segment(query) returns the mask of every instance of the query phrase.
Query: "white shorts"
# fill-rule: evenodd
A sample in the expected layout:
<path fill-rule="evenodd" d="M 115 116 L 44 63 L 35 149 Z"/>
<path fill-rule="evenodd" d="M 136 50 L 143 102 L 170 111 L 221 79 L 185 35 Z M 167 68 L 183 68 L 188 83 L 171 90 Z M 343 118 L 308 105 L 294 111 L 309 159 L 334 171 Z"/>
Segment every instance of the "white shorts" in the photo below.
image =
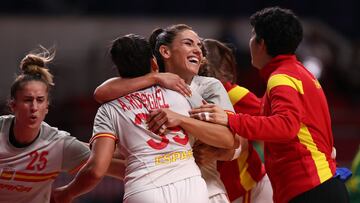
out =
<path fill-rule="evenodd" d="M 209 203 L 230 203 L 230 202 L 227 195 L 223 193 L 219 193 L 221 194 L 212 195 L 214 196 L 209 197 Z"/>
<path fill-rule="evenodd" d="M 124 203 L 208 203 L 209 201 L 208 193 L 206 184 L 204 180 L 201 176 L 195 176 L 180 181 L 149 190 L 133 194 L 124 199 Z"/>
<path fill-rule="evenodd" d="M 271 184 L 271 183 L 266 173 L 265 176 L 257 183 L 255 187 L 243 196 L 231 202 L 234 203 L 272 203 L 273 201 L 273 192 Z M 248 194 L 251 193 L 250 195 Z"/>

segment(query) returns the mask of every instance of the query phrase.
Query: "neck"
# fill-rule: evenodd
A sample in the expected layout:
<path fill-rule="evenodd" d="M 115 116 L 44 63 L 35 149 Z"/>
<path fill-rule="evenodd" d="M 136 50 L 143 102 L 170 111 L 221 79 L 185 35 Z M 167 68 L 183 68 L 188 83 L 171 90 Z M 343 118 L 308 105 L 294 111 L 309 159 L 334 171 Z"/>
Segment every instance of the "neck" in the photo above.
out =
<path fill-rule="evenodd" d="M 36 139 L 38 135 L 40 130 L 40 126 L 39 126 L 36 128 L 32 128 L 25 126 L 22 125 L 16 122 L 16 119 L 15 121 L 13 131 L 16 142 L 17 142 L 21 144 L 27 144 L 31 143 Z"/>
<path fill-rule="evenodd" d="M 186 84 L 190 85 L 194 76 L 190 76 L 192 77 L 186 77 L 188 78 L 182 77 L 185 81 Z"/>
<path fill-rule="evenodd" d="M 259 65 L 258 69 L 261 69 L 265 67 L 267 63 L 268 64 L 270 62 L 273 57 L 271 57 L 271 56 L 266 54 L 259 63 Z"/>
<path fill-rule="evenodd" d="M 184 72 L 180 72 L 176 71 L 179 70 L 175 68 L 171 68 L 174 66 L 166 65 L 165 71 L 168 72 L 175 74 L 179 76 L 183 79 L 184 79 L 185 83 L 189 85 L 191 84 L 192 78 L 193 80 L 194 75 L 189 75 L 182 73 Z"/>

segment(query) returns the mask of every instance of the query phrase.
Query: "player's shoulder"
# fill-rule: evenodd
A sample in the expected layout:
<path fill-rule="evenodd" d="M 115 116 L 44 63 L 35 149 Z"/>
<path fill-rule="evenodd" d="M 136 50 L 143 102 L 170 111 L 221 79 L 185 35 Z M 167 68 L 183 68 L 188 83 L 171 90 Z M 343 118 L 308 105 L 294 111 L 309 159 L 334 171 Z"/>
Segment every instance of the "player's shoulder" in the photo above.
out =
<path fill-rule="evenodd" d="M 0 126 L 4 125 L 5 123 L 10 122 L 13 120 L 14 116 L 12 115 L 3 115 L 1 116 L 0 117 Z"/>
<path fill-rule="evenodd" d="M 118 98 L 117 98 L 113 100 L 106 102 L 102 104 L 98 107 L 98 112 L 104 112 L 111 111 L 113 109 L 117 109 L 118 104 L 119 106 L 119 101 L 124 97 L 120 97 Z"/>
<path fill-rule="evenodd" d="M 139 91 L 138 93 L 144 93 L 149 95 L 147 96 L 151 95 L 157 98 L 161 98 L 163 96 L 167 98 L 179 97 L 183 97 L 179 92 L 169 89 L 166 88 L 159 85 L 154 85 L 152 86 Z M 139 98 L 142 99 L 144 98 Z"/>
<path fill-rule="evenodd" d="M 48 124 L 44 120 L 41 124 L 40 136 L 42 140 L 51 141 L 59 140 L 69 138 L 71 138 L 70 133 L 67 132 L 63 130 L 59 130 L 57 127 L 53 127 Z"/>
<path fill-rule="evenodd" d="M 2 115 L 4 116 L 0 116 L 0 128 L 2 132 L 0 133 L 4 134 L 8 134 L 4 132 L 2 131 L 7 131 L 5 130 L 9 129 L 13 119 L 14 119 L 14 116 L 12 115 Z"/>
<path fill-rule="evenodd" d="M 193 81 L 193 82 L 198 84 L 201 85 L 219 84 L 221 85 L 222 83 L 217 79 L 213 77 L 201 76 L 196 76 L 198 75 L 194 76 Z"/>

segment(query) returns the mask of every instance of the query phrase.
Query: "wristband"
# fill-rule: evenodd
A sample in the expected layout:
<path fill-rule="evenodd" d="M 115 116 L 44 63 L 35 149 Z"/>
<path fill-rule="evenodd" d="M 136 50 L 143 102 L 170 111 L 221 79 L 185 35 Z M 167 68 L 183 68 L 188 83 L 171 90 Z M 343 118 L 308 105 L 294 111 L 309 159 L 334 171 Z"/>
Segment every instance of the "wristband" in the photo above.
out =
<path fill-rule="evenodd" d="M 235 150 L 234 154 L 231 160 L 235 160 L 236 159 L 240 156 L 241 150 L 241 145 L 238 145 L 240 146 L 236 149 Z"/>
<path fill-rule="evenodd" d="M 331 158 L 335 160 L 336 158 L 336 148 L 334 147 L 332 147 Z"/>

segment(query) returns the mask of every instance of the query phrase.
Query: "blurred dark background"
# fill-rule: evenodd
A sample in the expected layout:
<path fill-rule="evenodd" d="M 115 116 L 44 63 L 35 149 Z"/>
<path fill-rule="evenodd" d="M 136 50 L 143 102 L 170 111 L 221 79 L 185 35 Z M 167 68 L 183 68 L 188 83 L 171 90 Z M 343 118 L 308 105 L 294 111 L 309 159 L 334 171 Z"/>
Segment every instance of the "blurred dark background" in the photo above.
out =
<path fill-rule="evenodd" d="M 350 0 L 337 1 L 333 0 L 323 1 L 304 0 L 300 1 L 277 1 L 255 0 L 248 1 L 230 0 L 221 1 L 205 0 L 187 0 L 175 1 L 155 0 L 151 1 L 139 0 L 104 0 L 100 1 L 90 0 L 18 0 L 0 2 L 0 54 L 1 58 L 0 81 L 0 114 L 7 114 L 6 103 L 15 74 L 19 72 L 19 63 L 25 54 L 41 45 L 48 47 L 55 46 L 57 53 L 54 61 L 49 68 L 55 76 L 56 85 L 52 93 L 52 103 L 46 121 L 51 125 L 67 131 L 81 140 L 88 141 L 91 135 L 93 118 L 99 105 L 93 100 L 92 95 L 95 87 L 108 78 L 117 75 L 108 58 L 107 51 L 110 41 L 120 35 L 132 33 L 148 36 L 154 28 L 167 26 L 171 24 L 182 23 L 190 25 L 202 38 L 215 38 L 233 45 L 238 61 L 238 83 L 250 89 L 261 97 L 265 87 L 260 81 L 257 70 L 251 67 L 248 46 L 250 33 L 249 16 L 256 11 L 267 6 L 278 6 L 292 9 L 302 20 L 304 27 L 304 39 L 296 54 L 319 79 L 327 96 L 332 117 L 334 137 L 338 163 L 343 166 L 350 166 L 360 143 L 360 17 L 360 1 Z M 104 202 L 104 196 L 108 198 L 107 202 L 121 202 L 122 184 L 107 178 L 96 191 L 85 196 L 79 201 L 94 202 Z M 69 177 L 62 177 L 58 184 L 68 181 Z"/>

